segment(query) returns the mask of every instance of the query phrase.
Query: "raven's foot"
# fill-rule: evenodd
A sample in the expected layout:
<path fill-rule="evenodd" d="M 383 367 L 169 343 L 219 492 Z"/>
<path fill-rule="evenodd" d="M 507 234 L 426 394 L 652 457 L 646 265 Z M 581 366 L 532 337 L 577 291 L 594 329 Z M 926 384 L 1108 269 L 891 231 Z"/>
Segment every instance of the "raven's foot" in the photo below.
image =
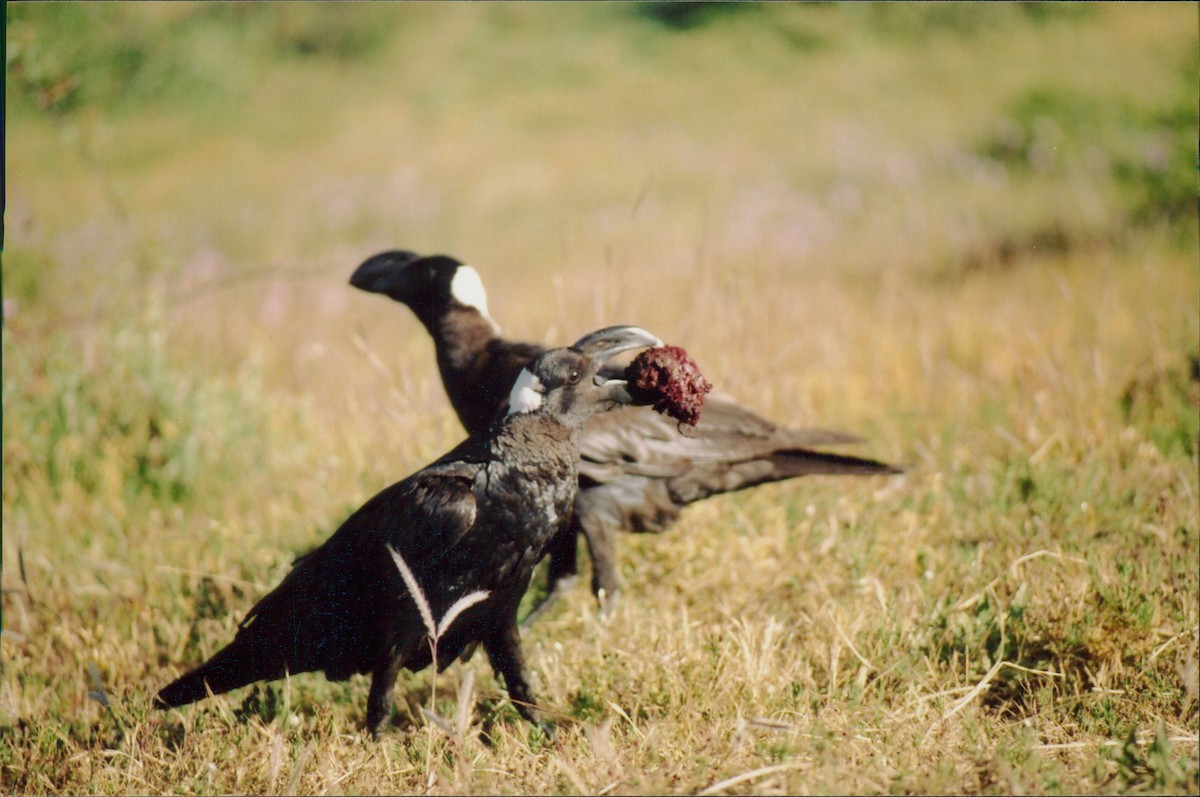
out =
<path fill-rule="evenodd" d="M 367 703 L 366 728 L 373 740 L 378 740 L 382 727 L 391 714 L 393 706 L 392 699 L 393 686 L 399 671 L 402 659 L 398 657 L 388 657 L 390 658 L 374 671 Z"/>
<path fill-rule="evenodd" d="M 578 580 L 577 574 L 560 578 L 554 582 L 549 592 L 530 612 L 521 623 L 521 627 L 526 628 L 530 626 L 539 619 L 567 592 L 573 589 Z"/>
<path fill-rule="evenodd" d="M 616 588 L 611 591 L 601 587 L 596 594 L 597 600 L 599 604 L 599 616 L 602 621 L 606 621 L 612 617 L 615 612 L 620 595 L 620 589 Z"/>
<path fill-rule="evenodd" d="M 547 742 L 552 741 L 555 737 L 557 728 L 555 724 L 545 719 L 538 719 L 532 722 L 534 727 L 540 730 L 544 736 Z"/>

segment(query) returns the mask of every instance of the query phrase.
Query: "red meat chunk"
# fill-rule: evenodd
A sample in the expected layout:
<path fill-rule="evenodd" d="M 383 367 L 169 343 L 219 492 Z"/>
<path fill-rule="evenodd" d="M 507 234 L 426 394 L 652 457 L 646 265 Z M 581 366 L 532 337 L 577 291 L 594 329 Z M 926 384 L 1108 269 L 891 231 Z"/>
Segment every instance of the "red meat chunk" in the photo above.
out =
<path fill-rule="evenodd" d="M 668 415 L 683 423 L 695 426 L 699 420 L 704 401 L 704 395 L 712 389 L 712 385 L 700 372 L 699 368 L 682 347 L 668 345 L 645 350 L 632 361 L 624 373 L 631 393 L 636 404 L 652 405 L 655 411 Z"/>

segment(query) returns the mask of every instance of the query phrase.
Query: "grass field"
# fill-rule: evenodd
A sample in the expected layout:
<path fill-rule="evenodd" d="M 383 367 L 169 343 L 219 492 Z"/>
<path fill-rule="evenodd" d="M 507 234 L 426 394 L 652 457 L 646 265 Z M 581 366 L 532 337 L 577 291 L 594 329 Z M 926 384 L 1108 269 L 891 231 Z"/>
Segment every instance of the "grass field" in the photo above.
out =
<path fill-rule="evenodd" d="M 70 793 L 1198 793 L 1200 286 L 1196 205 L 1197 13 L 1195 5 L 979 5 L 249 4 L 8 4 L 7 13 L 3 372 L 3 632 L 0 638 L 0 794 Z M 550 741 L 521 721 L 481 655 L 440 675 L 401 674 L 395 720 L 376 744 L 361 732 L 367 685 L 306 675 L 162 714 L 149 707 L 154 691 L 228 641 L 247 608 L 364 500 L 454 446 L 463 435 L 443 395 L 425 332 L 406 309 L 345 284 L 365 256 L 396 246 L 457 255 L 481 270 L 496 318 L 512 337 L 557 344 L 609 323 L 637 323 L 688 349 L 717 387 L 778 422 L 858 431 L 870 440 L 855 452 L 906 465 L 902 478 L 800 480 L 697 503 L 669 533 L 622 538 L 623 602 L 606 622 L 582 586 L 524 636 L 535 688 L 560 730 Z"/>

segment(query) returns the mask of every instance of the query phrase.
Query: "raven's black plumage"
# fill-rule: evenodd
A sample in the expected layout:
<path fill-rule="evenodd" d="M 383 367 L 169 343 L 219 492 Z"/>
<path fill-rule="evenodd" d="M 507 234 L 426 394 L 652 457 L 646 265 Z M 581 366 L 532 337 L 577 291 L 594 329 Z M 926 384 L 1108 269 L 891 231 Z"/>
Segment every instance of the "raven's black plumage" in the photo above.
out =
<path fill-rule="evenodd" d="M 616 531 L 663 531 L 676 519 L 684 506 L 708 496 L 808 474 L 864 475 L 898 473 L 898 469 L 876 461 L 810 450 L 810 446 L 860 442 L 857 436 L 826 430 L 799 430 L 779 427 L 725 396 L 711 392 L 706 398 L 698 426 L 690 434 L 681 433 L 677 423 L 643 407 L 624 407 L 615 412 L 596 416 L 588 424 L 581 443 L 580 488 L 572 521 L 551 544 L 551 579 L 555 589 L 574 574 L 578 532 L 587 538 L 593 563 L 593 590 L 611 603 L 620 587 L 613 541 Z M 410 307 L 434 339 L 438 366 L 449 398 L 464 427 L 473 435 L 482 431 L 504 402 L 520 368 L 544 349 L 537 345 L 505 341 L 487 311 L 486 296 L 477 273 L 449 255 L 420 256 L 410 251 L 390 251 L 369 258 L 353 273 L 350 284 L 363 290 L 383 294 Z"/>
<path fill-rule="evenodd" d="M 391 688 L 401 666 L 416 671 L 433 661 L 427 634 L 415 602 L 387 548 L 399 553 L 414 575 L 438 623 L 456 601 L 473 592 L 487 589 L 489 596 L 460 615 L 437 641 L 437 661 L 442 668 L 480 641 L 522 715 L 534 721 L 533 697 L 525 677 L 516 622 L 517 608 L 538 559 L 570 511 L 576 490 L 580 432 L 590 415 L 631 401 L 624 382 L 595 377 L 604 359 L 620 351 L 659 344 L 651 334 L 634 327 L 614 327 L 586 336 L 569 349 L 550 350 L 530 363 L 513 393 L 511 410 L 439 460 L 375 496 L 351 516 L 322 546 L 298 560 L 283 582 L 249 611 L 233 641 L 207 662 L 162 689 L 157 698 L 159 707 L 179 706 L 256 681 L 321 670 L 332 680 L 343 680 L 359 672 L 373 675 L 367 711 L 367 727 L 376 734 L 389 709 Z"/>

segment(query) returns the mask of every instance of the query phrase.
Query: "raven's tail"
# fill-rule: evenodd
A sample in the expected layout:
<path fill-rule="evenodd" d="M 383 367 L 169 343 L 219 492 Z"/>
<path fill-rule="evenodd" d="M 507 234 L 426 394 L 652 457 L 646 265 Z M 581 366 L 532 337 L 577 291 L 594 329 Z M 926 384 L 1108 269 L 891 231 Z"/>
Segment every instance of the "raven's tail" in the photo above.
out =
<path fill-rule="evenodd" d="M 759 457 L 731 464 L 720 463 L 694 468 L 691 472 L 670 481 L 668 489 L 674 507 L 679 508 L 712 495 L 737 491 L 763 484 L 809 475 L 878 475 L 903 473 L 902 469 L 888 464 L 868 459 L 797 448 L 774 451 Z M 646 530 L 660 531 L 666 527 L 662 522 L 646 526 L 644 518 L 639 525 Z"/>
<path fill-rule="evenodd" d="M 830 475 L 882 475 L 904 473 L 903 469 L 884 463 L 869 459 L 801 449 L 789 449 L 775 452 L 771 455 L 770 460 L 774 468 L 770 481 L 792 478 L 807 475 L 823 474 Z"/>
<path fill-rule="evenodd" d="M 260 680 L 276 679 L 284 675 L 285 666 L 279 655 L 272 655 L 261 646 L 256 646 L 252 636 L 242 633 L 201 666 L 175 680 L 160 691 L 155 700 L 156 707 L 162 709 L 186 705 L 204 698 L 211 694 L 220 694 Z"/>

